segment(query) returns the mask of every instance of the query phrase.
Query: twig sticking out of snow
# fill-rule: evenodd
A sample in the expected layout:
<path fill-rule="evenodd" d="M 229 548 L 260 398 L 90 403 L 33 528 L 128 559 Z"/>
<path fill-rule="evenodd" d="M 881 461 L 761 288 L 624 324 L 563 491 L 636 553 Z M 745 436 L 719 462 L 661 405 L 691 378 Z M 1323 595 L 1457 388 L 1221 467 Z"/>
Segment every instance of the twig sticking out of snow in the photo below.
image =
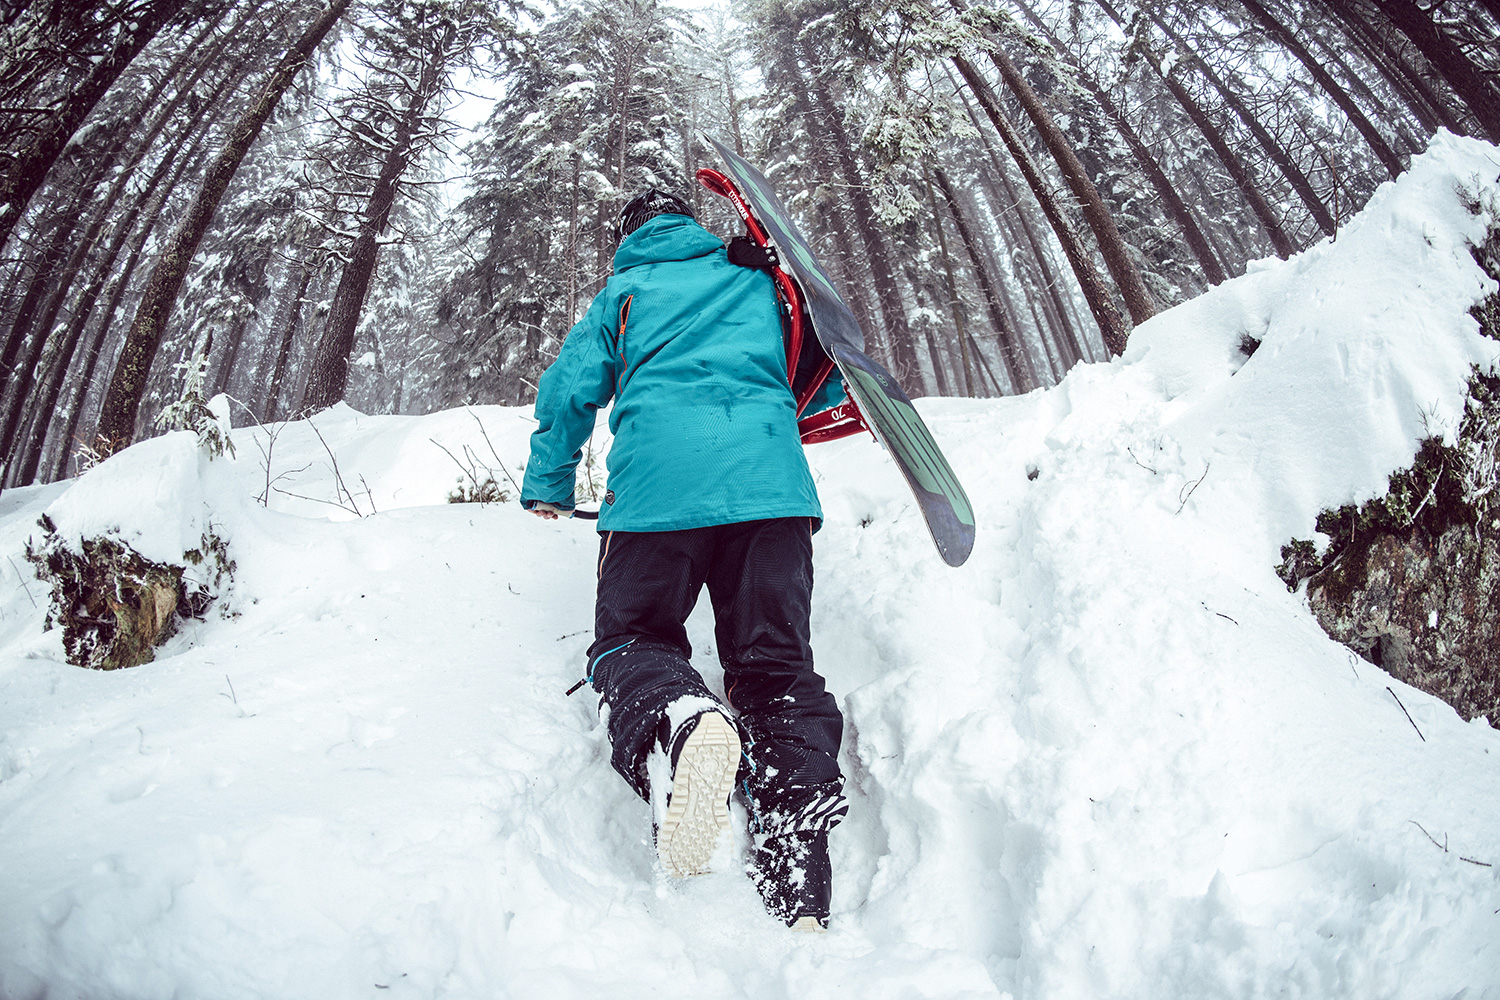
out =
<path fill-rule="evenodd" d="M 344 482 L 334 453 L 310 418 L 306 422 L 313 430 L 329 457 L 336 484 L 336 500 L 330 501 L 296 494 L 274 487 L 276 492 L 298 499 L 328 504 L 353 513 L 360 518 L 368 516 L 360 507 L 356 497 Z M 368 485 L 361 476 L 361 482 L 365 488 L 371 507 L 371 514 L 376 512 Z"/>
<path fill-rule="evenodd" d="M 1188 501 L 1201 483 L 1206 479 L 1211 463 L 1206 463 L 1204 474 L 1197 481 L 1185 486 L 1179 491 L 1180 503 L 1179 507 L 1175 513 L 1180 514 Z"/>
<path fill-rule="evenodd" d="M 32 604 L 35 609 L 37 604 L 33 595 L 31 595 L 25 577 L 14 562 L 13 558 L 7 557 L 12 567 L 16 571 L 19 581 Z"/>
<path fill-rule="evenodd" d="M 1137 465 L 1154 475 L 1158 474 L 1156 469 L 1143 463 L 1134 453 L 1132 448 L 1127 445 L 1127 451 Z"/>
<path fill-rule="evenodd" d="M 237 696 L 234 690 L 232 683 L 228 674 L 226 674 L 225 679 L 229 689 L 229 695 L 235 706 L 239 711 L 241 718 L 253 717 L 255 713 L 247 713 L 243 707 L 238 704 Z"/>
<path fill-rule="evenodd" d="M 471 410 L 467 410 L 478 426 L 485 441 L 502 472 L 511 483 L 519 498 L 522 488 L 517 484 L 500 458 L 482 422 L 477 415 Z"/>
<path fill-rule="evenodd" d="M 1406 716 L 1413 727 L 1417 732 L 1422 741 L 1426 742 L 1425 737 L 1421 732 L 1407 710 L 1404 705 L 1391 687 L 1387 686 L 1386 688 Z"/>
<path fill-rule="evenodd" d="M 1445 832 L 1444 843 L 1440 843 L 1418 822 L 1412 819 L 1410 822 L 1418 827 L 1428 838 L 1436 846 L 1445 853 L 1448 853 L 1447 836 Z"/>
<path fill-rule="evenodd" d="M 1450 853 L 1448 843 L 1448 837 L 1445 832 L 1444 840 L 1441 844 L 1418 821 L 1410 820 L 1412 824 L 1417 826 L 1432 843 L 1445 853 Z M 1482 867 L 1492 868 L 1493 864 L 1464 856 L 1458 855 L 1459 860 Z M 1500 909 L 1495 912 L 1500 913 Z"/>
<path fill-rule="evenodd" d="M 229 400 L 243 409 L 255 423 L 258 429 L 265 432 L 266 440 L 263 444 L 259 437 L 251 437 L 262 456 L 262 466 L 265 473 L 265 489 L 254 498 L 263 507 L 269 507 L 269 494 L 282 479 L 299 474 L 310 468 L 311 463 L 299 469 L 287 471 L 272 477 L 272 457 L 277 438 L 288 427 L 288 422 L 283 421 L 269 428 L 262 423 L 255 411 L 246 404 L 231 396 Z"/>

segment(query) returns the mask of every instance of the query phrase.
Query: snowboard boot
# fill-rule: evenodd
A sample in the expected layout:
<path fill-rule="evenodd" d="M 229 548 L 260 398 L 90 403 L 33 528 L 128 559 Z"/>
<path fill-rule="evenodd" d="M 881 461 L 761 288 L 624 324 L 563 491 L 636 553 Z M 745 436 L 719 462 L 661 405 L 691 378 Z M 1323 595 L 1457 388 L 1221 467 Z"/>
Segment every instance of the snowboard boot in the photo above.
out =
<path fill-rule="evenodd" d="M 673 876 L 682 877 L 706 873 L 722 833 L 728 829 L 730 821 L 728 801 L 733 788 L 742 748 L 735 726 L 719 711 L 709 710 L 682 722 L 666 744 L 672 765 L 672 786 L 656 838 L 657 852 L 664 869 Z"/>
<path fill-rule="evenodd" d="M 749 873 L 770 914 L 782 920 L 793 930 L 816 933 L 827 931 L 831 900 L 831 871 L 826 830 L 814 831 L 803 830 L 762 838 L 758 843 L 752 855 Z"/>

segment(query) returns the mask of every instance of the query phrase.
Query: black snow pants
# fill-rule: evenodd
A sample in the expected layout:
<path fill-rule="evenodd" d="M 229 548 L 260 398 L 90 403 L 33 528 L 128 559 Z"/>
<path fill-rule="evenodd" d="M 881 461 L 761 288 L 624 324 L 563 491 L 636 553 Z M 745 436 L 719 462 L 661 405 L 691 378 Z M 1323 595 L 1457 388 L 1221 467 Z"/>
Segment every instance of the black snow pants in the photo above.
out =
<path fill-rule="evenodd" d="M 809 639 L 812 577 L 812 520 L 799 516 L 664 532 L 612 532 L 601 534 L 594 644 L 589 649 L 588 679 L 601 697 L 601 714 L 606 713 L 613 765 L 640 795 L 650 798 L 645 760 L 654 740 L 663 740 L 666 707 L 681 697 L 714 698 L 690 662 L 691 650 L 684 624 L 706 583 L 714 612 L 716 638 L 729 703 L 736 713 L 745 751 L 738 778 L 753 814 L 792 815 L 815 800 L 841 799 L 842 777 L 836 761 L 844 724 L 835 700 L 814 670 Z"/>

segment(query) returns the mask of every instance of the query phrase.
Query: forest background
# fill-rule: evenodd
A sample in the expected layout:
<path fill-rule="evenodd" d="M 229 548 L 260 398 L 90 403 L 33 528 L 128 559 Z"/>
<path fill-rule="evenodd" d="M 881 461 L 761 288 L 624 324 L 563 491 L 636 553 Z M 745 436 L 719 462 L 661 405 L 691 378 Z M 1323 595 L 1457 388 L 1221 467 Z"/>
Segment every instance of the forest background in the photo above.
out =
<path fill-rule="evenodd" d="M 609 275 L 618 208 L 647 184 L 679 193 L 720 236 L 740 230 L 726 206 L 690 181 L 697 167 L 714 165 L 705 132 L 762 165 L 849 299 L 874 355 L 916 395 L 1002 396 L 1056 383 L 1073 364 L 1122 352 L 1132 326 L 1271 256 L 1284 257 L 1331 235 L 1441 129 L 1500 142 L 1500 0 L 1210 0 L 1203 2 L 888 0 L 743 0 L 703 11 L 646 0 L 334 0 L 324 3 L 255 0 L 33 0 L 0 12 L 0 452 L 4 487 L 61 479 L 159 428 L 188 383 L 234 400 L 236 423 L 287 419 L 343 401 L 367 413 L 421 413 L 465 403 L 525 404 L 570 327 Z"/>

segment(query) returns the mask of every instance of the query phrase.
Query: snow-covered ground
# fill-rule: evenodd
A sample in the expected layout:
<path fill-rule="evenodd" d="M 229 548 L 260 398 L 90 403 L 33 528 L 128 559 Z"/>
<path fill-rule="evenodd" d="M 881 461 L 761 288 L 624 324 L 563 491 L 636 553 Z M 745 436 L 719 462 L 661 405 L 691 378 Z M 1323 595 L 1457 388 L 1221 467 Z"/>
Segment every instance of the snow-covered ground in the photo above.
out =
<path fill-rule="evenodd" d="M 1138 328 L 1124 359 L 1075 369 L 1059 388 L 1001 401 L 925 400 L 919 405 L 974 499 L 981 529 L 973 558 L 957 571 L 939 560 L 893 467 L 867 438 L 810 450 L 829 521 L 816 539 L 815 653 L 848 718 L 843 758 L 854 806 L 832 839 L 836 882 L 832 932 L 795 936 L 766 915 L 748 881 L 734 869 L 679 883 L 654 868 L 647 809 L 612 772 L 591 692 L 566 697 L 590 639 L 596 537 L 586 523 L 536 520 L 512 503 L 445 505 L 464 444 L 495 465 L 479 426 L 517 477 L 532 421 L 524 410 L 488 407 L 416 417 L 366 417 L 342 407 L 283 429 L 271 453 L 269 507 L 263 429 L 236 429 L 237 459 L 205 462 L 184 433 L 136 446 L 78 481 L 0 495 L 0 998 L 32 998 L 1081 997 L 1500 998 L 1500 737 L 1332 643 L 1272 572 L 1289 537 L 1310 537 L 1318 509 L 1376 495 L 1426 435 L 1455 429 L 1469 365 L 1500 358 L 1466 311 L 1493 288 L 1466 251 L 1495 218 L 1465 211 L 1458 186 L 1500 201 L 1500 150 L 1445 136 L 1331 242 L 1260 268 Z M 191 624 L 142 668 L 100 673 L 66 665 L 57 633 L 43 633 L 46 594 L 20 555 L 43 509 L 68 531 L 114 527 L 144 550 L 194 542 L 206 522 L 227 539 L 237 568 L 225 616 Z M 718 683 L 707 607 L 691 621 L 696 663 Z M 339 508 L 330 452 L 365 517 Z M 1263 343 L 1248 361 L 1237 347 L 1246 333 Z"/>

